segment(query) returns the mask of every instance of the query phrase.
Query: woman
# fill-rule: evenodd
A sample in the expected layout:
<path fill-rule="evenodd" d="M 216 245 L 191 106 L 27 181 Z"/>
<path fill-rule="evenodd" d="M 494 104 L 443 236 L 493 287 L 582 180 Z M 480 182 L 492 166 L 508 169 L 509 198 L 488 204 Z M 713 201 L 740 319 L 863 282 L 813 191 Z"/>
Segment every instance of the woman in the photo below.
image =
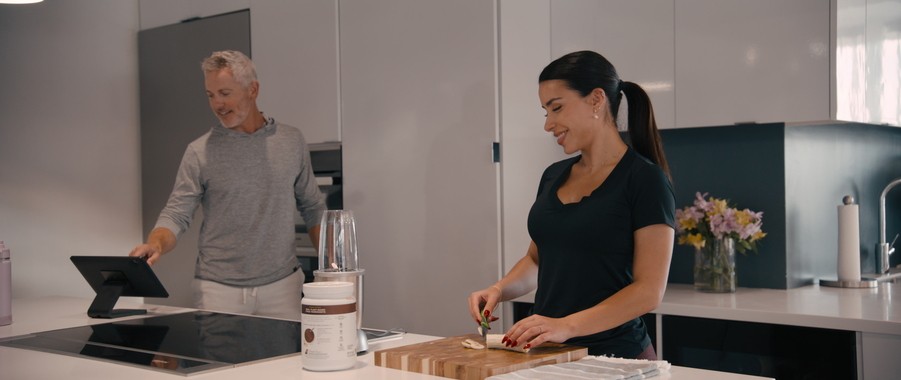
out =
<path fill-rule="evenodd" d="M 567 154 L 579 152 L 577 156 L 552 164 L 542 175 L 537 196 L 528 216 L 528 230 L 532 240 L 525 256 L 497 283 L 469 295 L 469 306 L 473 318 L 479 323 L 483 314 L 492 320 L 498 319 L 490 314 L 499 302 L 510 300 L 536 290 L 533 314 L 513 325 L 503 339 L 505 345 L 530 348 L 546 342 L 561 342 L 588 347 L 590 355 L 608 355 L 627 358 L 657 359 L 645 325 L 639 317 L 658 306 L 665 291 L 674 238 L 674 198 L 667 167 L 649 98 L 643 89 L 635 83 L 621 81 L 611 63 L 596 52 L 582 51 L 568 54 L 550 63 L 539 75 L 539 99 L 547 113 L 544 129 L 552 134 Z M 625 143 L 617 130 L 616 119 L 623 94 L 628 100 L 628 130 L 632 147 Z"/>

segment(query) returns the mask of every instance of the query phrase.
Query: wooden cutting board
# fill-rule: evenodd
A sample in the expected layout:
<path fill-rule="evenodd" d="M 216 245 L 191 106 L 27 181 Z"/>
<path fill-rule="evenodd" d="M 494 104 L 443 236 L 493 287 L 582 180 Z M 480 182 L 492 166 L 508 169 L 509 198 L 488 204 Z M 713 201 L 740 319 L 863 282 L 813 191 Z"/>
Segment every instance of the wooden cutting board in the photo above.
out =
<path fill-rule="evenodd" d="M 532 349 L 527 353 L 522 353 L 499 349 L 487 349 L 477 350 L 464 348 L 461 343 L 468 338 L 480 342 L 484 340 L 476 334 L 452 337 L 416 344 L 375 351 L 374 356 L 376 365 L 384 367 L 463 380 L 481 380 L 491 376 L 542 365 L 561 363 L 577 360 L 587 355 L 587 348 L 553 343 L 546 343 Z"/>

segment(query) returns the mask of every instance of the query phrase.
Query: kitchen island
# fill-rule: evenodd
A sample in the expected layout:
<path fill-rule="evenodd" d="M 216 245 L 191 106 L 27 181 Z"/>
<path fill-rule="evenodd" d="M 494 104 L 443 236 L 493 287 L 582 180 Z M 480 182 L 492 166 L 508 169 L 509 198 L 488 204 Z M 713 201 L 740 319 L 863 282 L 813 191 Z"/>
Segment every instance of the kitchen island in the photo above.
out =
<path fill-rule="evenodd" d="M 761 346 L 777 346 L 782 343 L 789 345 L 792 351 L 810 351 L 821 349 L 827 352 L 846 350 L 840 360 L 860 379 L 896 378 L 901 371 L 901 361 L 897 360 L 901 351 L 901 283 L 880 283 L 876 288 L 862 289 L 834 288 L 812 285 L 790 289 L 739 288 L 735 293 L 716 294 L 698 292 L 689 284 L 669 284 L 662 302 L 649 316 L 659 357 L 674 364 L 694 366 L 694 357 L 685 360 L 685 355 L 699 356 L 704 352 L 717 356 L 745 354 L 747 359 L 753 343 L 758 341 Z M 785 360 L 781 353 L 768 351 L 764 348 L 753 353 L 755 360 L 767 364 Z M 514 311 L 527 309 L 533 300 L 533 293 L 514 300 Z M 795 333 L 815 340 L 794 340 L 778 337 Z M 722 368 L 721 360 L 708 368 Z M 810 367 L 810 362 L 799 365 Z M 843 378 L 854 378 L 853 374 Z"/>
<path fill-rule="evenodd" d="M 686 363 L 677 356 L 710 348 L 709 344 L 700 343 L 702 339 L 731 339 L 750 334 L 744 345 L 782 343 L 794 345 L 796 351 L 816 352 L 814 365 L 827 365 L 835 372 L 842 367 L 856 372 L 856 379 L 878 379 L 897 378 L 901 370 L 901 361 L 897 360 L 901 351 L 901 283 L 879 283 L 877 287 L 864 289 L 836 288 L 814 285 L 784 290 L 740 288 L 733 294 L 710 294 L 697 292 L 691 285 L 669 285 L 663 303 L 654 311 L 661 357 L 677 363 Z M 681 332 L 701 325 L 707 331 L 720 328 L 722 332 L 695 339 Z M 764 362 L 771 363 L 786 360 L 783 354 L 758 350 L 754 353 Z M 768 334 L 803 337 L 801 339 L 783 338 L 763 339 L 759 337 Z M 734 355 L 739 351 L 749 352 L 747 348 L 729 348 L 720 352 Z M 667 347 L 677 350 L 674 356 L 667 352 Z M 840 378 L 853 378 L 851 374 Z"/>
<path fill-rule="evenodd" d="M 371 344 L 369 353 L 359 356 L 355 367 L 349 370 L 333 372 L 313 372 L 302 369 L 302 356 L 289 356 L 190 376 L 199 379 L 295 379 L 349 380 L 356 379 L 379 380 L 415 380 L 442 379 L 437 377 L 375 366 L 372 352 L 382 349 L 418 343 L 438 339 L 438 337 L 407 333 L 400 339 Z M 30 350 L 0 346 L 0 377 L 11 380 L 44 379 L 105 379 L 120 378 L 132 380 L 175 379 L 181 376 L 154 370 L 84 358 Z M 58 329 L 105 323 L 111 320 L 88 318 L 85 313 L 91 300 L 71 297 L 43 297 L 13 300 L 13 324 L 0 327 L 0 339 Z M 702 380 L 741 380 L 762 379 L 758 377 L 674 366 L 667 377 L 661 379 L 681 380 L 685 379 Z M 123 300 L 118 307 L 132 307 L 147 308 L 149 316 L 171 314 L 193 310 L 167 306 L 145 305 L 135 305 Z M 143 316 L 134 316 L 115 320 L 137 319 Z"/>

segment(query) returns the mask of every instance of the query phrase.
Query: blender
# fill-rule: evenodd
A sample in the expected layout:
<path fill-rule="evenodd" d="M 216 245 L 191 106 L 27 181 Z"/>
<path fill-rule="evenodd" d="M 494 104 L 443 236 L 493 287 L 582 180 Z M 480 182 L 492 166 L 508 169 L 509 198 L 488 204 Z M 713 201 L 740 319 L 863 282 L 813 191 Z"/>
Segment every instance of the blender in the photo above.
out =
<path fill-rule="evenodd" d="M 363 292 L 363 274 L 364 270 L 358 267 L 358 260 L 354 217 L 351 210 L 326 210 L 322 217 L 320 226 L 318 256 L 319 260 L 319 269 L 313 272 L 315 282 L 328 281 L 338 281 L 354 283 L 354 290 L 353 295 L 356 301 L 356 316 L 358 341 L 357 346 L 357 353 L 368 351 L 368 342 L 365 333 L 362 328 Z"/>

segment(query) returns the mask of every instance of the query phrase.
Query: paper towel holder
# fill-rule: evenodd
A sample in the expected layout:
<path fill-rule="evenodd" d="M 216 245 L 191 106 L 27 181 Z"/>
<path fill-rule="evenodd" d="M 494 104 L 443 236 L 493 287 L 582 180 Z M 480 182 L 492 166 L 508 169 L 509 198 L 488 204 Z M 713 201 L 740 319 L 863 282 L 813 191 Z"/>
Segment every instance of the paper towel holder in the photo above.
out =
<path fill-rule="evenodd" d="M 845 288 L 875 288 L 877 285 L 877 280 L 873 278 L 863 277 L 858 281 L 838 280 L 820 279 L 818 283 L 822 286 Z M 854 197 L 847 195 L 842 200 L 844 205 L 849 205 L 854 204 Z"/>

